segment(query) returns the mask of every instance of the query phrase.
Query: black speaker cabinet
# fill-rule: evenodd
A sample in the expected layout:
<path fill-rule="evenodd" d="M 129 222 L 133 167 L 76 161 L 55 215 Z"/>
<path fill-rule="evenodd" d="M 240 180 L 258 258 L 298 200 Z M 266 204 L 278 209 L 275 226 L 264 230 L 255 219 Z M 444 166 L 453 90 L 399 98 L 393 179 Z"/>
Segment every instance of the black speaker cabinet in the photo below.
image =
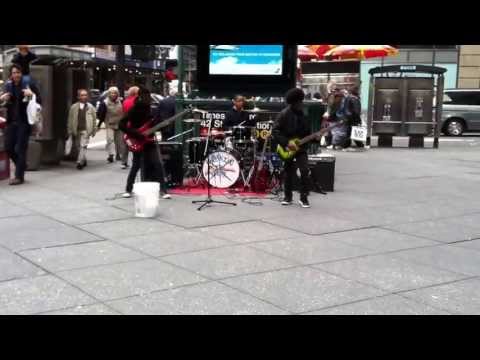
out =
<path fill-rule="evenodd" d="M 160 145 L 161 153 L 163 158 L 166 174 L 168 181 L 170 187 L 179 186 L 183 184 L 184 171 L 183 170 L 183 147 L 182 143 L 172 142 L 161 142 Z"/>
<path fill-rule="evenodd" d="M 175 187 L 183 184 L 183 148 L 182 143 L 170 142 L 159 142 L 158 145 L 161 152 L 168 187 Z M 149 154 L 151 160 L 145 168 L 144 178 L 143 181 L 159 181 L 154 170 L 153 163 L 158 162 L 158 153 L 155 151 Z"/>
<path fill-rule="evenodd" d="M 336 157 L 332 154 L 322 153 L 315 155 L 310 155 L 308 163 L 309 163 L 310 175 L 309 179 L 310 185 L 310 191 L 315 192 L 325 191 L 326 192 L 334 192 L 335 169 Z M 300 188 L 300 173 L 297 169 L 297 175 L 294 181 L 294 190 L 298 191 Z"/>

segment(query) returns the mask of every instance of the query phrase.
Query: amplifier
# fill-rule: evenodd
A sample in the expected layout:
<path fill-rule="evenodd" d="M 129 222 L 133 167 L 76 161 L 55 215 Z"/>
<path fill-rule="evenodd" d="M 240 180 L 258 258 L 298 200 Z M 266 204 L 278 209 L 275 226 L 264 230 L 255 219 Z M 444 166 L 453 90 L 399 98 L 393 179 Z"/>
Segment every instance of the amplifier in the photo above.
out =
<path fill-rule="evenodd" d="M 161 153 L 167 180 L 168 187 L 178 186 L 183 184 L 183 147 L 182 143 L 172 142 L 157 142 Z M 158 181 L 155 175 L 154 169 L 150 166 L 145 168 L 144 181 Z M 153 161 L 158 161 L 158 157 L 155 153 Z"/>
<path fill-rule="evenodd" d="M 336 159 L 333 154 L 325 153 L 320 153 L 322 154 L 310 155 L 309 154 L 308 161 L 310 172 L 310 190 L 314 192 L 320 192 L 320 190 L 327 192 L 334 192 L 335 168 Z M 294 181 L 293 189 L 297 191 L 300 189 L 300 173 L 297 169 L 297 175 Z"/>
<path fill-rule="evenodd" d="M 183 167 L 183 144 L 180 142 L 159 142 L 158 144 L 160 148 L 163 160 L 167 179 L 170 187 L 179 186 L 183 185 L 184 172 Z"/>

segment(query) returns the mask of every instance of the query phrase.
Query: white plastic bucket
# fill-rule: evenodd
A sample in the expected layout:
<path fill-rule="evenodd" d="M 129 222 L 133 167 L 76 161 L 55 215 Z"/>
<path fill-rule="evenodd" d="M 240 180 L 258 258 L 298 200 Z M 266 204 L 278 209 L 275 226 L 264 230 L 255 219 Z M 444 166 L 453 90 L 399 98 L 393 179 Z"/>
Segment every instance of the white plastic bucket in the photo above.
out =
<path fill-rule="evenodd" d="M 142 182 L 138 183 L 135 183 L 133 190 L 135 202 L 135 216 L 141 218 L 152 218 L 156 216 L 158 210 L 159 202 L 160 184 L 157 182 Z"/>

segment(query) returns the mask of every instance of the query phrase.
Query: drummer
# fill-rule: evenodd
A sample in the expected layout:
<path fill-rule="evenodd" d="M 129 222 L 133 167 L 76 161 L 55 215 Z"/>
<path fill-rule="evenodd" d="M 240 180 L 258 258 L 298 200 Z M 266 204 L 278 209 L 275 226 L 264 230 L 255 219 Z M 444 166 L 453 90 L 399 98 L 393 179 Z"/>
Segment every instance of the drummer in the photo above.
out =
<path fill-rule="evenodd" d="M 244 111 L 245 101 L 245 97 L 241 95 L 237 95 L 232 99 L 233 104 L 233 108 L 227 113 L 224 123 L 224 128 L 230 128 L 238 126 L 242 126 L 249 127 L 255 126 L 255 122 L 249 118 L 249 114 Z"/>

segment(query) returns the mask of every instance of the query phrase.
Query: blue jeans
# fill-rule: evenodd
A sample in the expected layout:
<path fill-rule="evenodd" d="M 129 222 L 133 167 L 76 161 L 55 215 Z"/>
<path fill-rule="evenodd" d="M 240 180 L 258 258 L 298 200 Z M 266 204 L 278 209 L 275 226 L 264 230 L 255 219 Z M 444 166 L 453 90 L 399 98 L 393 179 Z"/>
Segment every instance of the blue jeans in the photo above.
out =
<path fill-rule="evenodd" d="M 22 90 L 24 90 L 30 87 L 30 86 L 33 82 L 33 80 L 30 75 L 23 75 L 22 77 L 22 81 L 21 86 Z"/>
<path fill-rule="evenodd" d="M 5 148 L 8 155 L 15 165 L 15 179 L 24 180 L 24 176 L 27 166 L 26 160 L 30 134 L 31 134 L 31 127 L 28 123 L 22 122 L 13 122 L 8 125 L 6 129 L 5 140 Z"/>
<path fill-rule="evenodd" d="M 29 75 L 23 75 L 22 77 L 21 86 L 21 90 L 24 90 L 30 87 L 31 85 L 35 83 L 31 76 Z M 13 94 L 13 84 L 10 80 L 6 85 L 5 88 L 6 92 Z"/>

